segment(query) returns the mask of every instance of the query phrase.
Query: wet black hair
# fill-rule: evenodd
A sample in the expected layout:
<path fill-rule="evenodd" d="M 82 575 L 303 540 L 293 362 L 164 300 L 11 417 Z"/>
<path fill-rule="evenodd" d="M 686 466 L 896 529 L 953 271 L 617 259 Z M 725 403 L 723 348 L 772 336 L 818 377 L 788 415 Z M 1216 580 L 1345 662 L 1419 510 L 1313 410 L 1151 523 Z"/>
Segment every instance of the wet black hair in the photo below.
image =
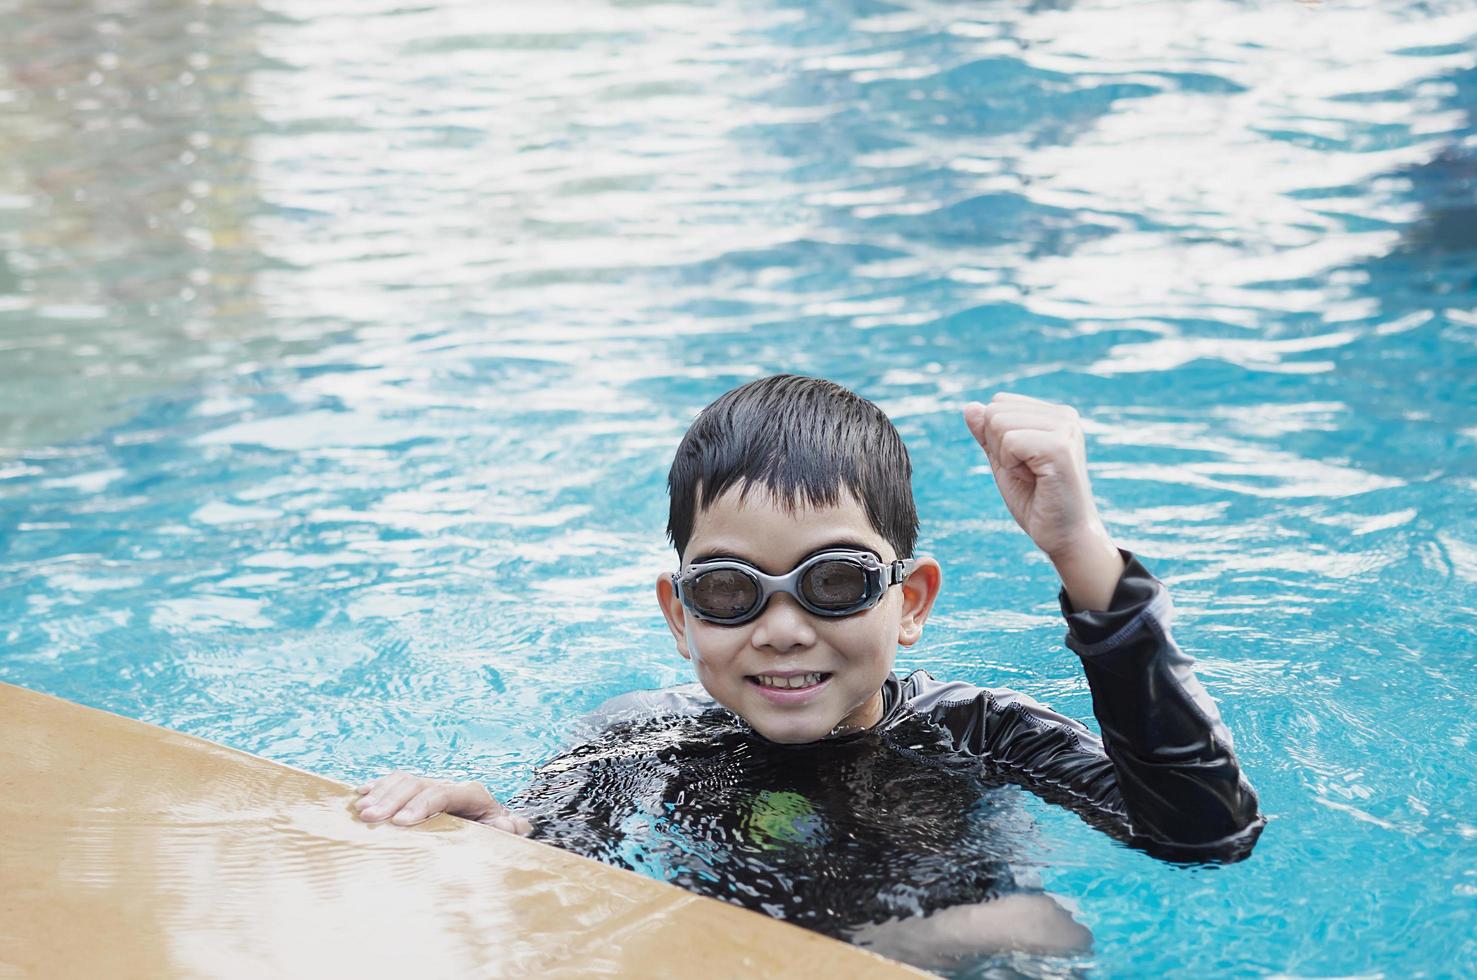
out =
<path fill-rule="evenodd" d="M 840 385 L 819 378 L 782 374 L 752 381 L 728 391 L 701 411 L 678 446 L 668 477 L 670 501 L 668 536 L 681 559 L 692 533 L 696 515 L 737 484 L 743 494 L 756 487 L 766 488 L 783 507 L 831 507 L 841 502 L 843 492 L 850 492 L 861 504 L 872 527 L 894 548 L 898 558 L 912 557 L 919 525 L 911 485 L 911 461 L 899 433 L 879 407 Z"/>

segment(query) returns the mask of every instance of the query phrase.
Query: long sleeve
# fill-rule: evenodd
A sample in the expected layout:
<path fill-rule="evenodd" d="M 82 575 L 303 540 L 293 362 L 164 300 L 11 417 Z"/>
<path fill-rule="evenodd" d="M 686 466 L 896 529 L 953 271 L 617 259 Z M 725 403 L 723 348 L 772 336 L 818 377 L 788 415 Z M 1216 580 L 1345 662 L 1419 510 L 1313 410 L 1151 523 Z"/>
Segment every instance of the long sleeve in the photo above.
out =
<path fill-rule="evenodd" d="M 1174 610 L 1168 592 L 1132 554 L 1122 552 L 1126 566 L 1107 611 L 1074 611 L 1064 589 L 1058 597 L 1069 627 L 1066 644 L 1082 659 L 1106 753 L 1113 764 L 1119 789 L 1134 835 L 1181 848 L 1193 857 L 1196 851 L 1227 851 L 1229 856 L 1244 856 L 1263 825 L 1256 796 L 1239 767 L 1230 736 L 1217 708 L 1193 672 L 1193 659 L 1178 646 L 1169 630 Z"/>
<path fill-rule="evenodd" d="M 1239 769 L 1229 734 L 1215 706 L 1192 671 L 1193 660 L 1177 646 L 1168 628 L 1173 609 L 1166 589 L 1130 554 L 1124 552 L 1126 567 L 1107 611 L 1075 611 L 1063 591 L 1060 598 L 1069 629 L 1066 643 L 1082 660 L 1102 734 L 1101 740 L 1079 723 L 1013 691 L 934 681 L 909 679 L 905 697 L 912 710 L 930 715 L 950 732 L 958 749 L 982 756 L 1038 794 L 1066 805 L 1109 832 L 1162 857 L 1177 860 L 1237 860 L 1249 853 L 1263 825 L 1256 796 Z"/>

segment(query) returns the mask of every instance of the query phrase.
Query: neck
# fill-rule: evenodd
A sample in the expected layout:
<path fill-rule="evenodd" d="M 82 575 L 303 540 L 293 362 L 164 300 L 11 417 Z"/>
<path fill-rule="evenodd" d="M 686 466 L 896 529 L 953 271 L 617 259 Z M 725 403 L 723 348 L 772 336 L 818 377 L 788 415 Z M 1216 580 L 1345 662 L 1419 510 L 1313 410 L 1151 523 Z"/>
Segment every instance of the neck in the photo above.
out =
<path fill-rule="evenodd" d="M 850 713 L 829 733 L 829 737 L 849 734 L 869 729 L 879 723 L 882 717 L 883 697 L 880 688 L 872 697 Z"/>

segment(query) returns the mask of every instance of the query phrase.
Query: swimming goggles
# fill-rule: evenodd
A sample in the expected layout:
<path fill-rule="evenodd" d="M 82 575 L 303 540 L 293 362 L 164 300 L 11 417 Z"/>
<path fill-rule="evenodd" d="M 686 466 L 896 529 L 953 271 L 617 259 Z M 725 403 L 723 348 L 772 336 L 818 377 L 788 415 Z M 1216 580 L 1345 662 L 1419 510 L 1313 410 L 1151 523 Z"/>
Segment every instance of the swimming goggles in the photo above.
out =
<path fill-rule="evenodd" d="M 702 621 L 723 625 L 740 625 L 758 617 L 774 594 L 786 593 L 811 614 L 829 618 L 845 617 L 874 607 L 892 585 L 903 583 L 913 570 L 916 560 L 912 558 L 885 563 L 869 552 L 833 548 L 810 555 L 786 575 L 771 576 L 738 559 L 720 559 L 696 563 L 670 577 L 681 603 Z"/>

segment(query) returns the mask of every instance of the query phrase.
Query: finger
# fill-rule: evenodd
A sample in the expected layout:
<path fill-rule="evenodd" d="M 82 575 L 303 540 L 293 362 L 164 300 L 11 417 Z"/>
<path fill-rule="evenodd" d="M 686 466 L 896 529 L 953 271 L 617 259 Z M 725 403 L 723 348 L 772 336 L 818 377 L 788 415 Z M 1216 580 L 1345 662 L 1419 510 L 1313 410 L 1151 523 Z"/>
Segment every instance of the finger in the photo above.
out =
<path fill-rule="evenodd" d="M 985 408 L 986 424 L 1000 431 L 1007 428 L 1022 427 L 1060 429 L 1078 442 L 1085 441 L 1083 421 L 1076 409 L 1068 405 L 1042 402 L 1034 399 L 996 401 Z"/>
<path fill-rule="evenodd" d="M 963 416 L 967 427 L 981 447 L 985 449 L 984 429 L 988 421 L 987 406 L 977 400 L 965 404 L 963 411 Z"/>
<path fill-rule="evenodd" d="M 1010 410 L 1004 406 L 985 406 L 968 416 L 971 432 L 989 457 L 992 467 L 998 466 L 1001 439 L 1007 432 L 1020 429 L 1054 430 L 1064 427 L 1064 420 L 1056 414 L 1033 411 Z"/>
<path fill-rule="evenodd" d="M 1048 431 L 1028 429 L 1014 429 L 1001 438 L 999 462 L 1000 467 L 1007 470 L 1023 465 L 1030 469 L 1033 474 L 1044 475 L 1056 468 L 1064 468 L 1069 463 L 1073 446 L 1071 440 L 1064 434 L 1055 430 Z"/>
<path fill-rule="evenodd" d="M 427 819 L 439 812 L 472 820 L 479 820 L 490 814 L 506 811 L 482 784 L 475 781 L 443 782 L 429 786 L 425 792 L 407 804 L 402 813 L 410 812 L 407 822 Z"/>
<path fill-rule="evenodd" d="M 378 803 L 396 786 L 413 777 L 403 771 L 393 771 L 371 782 L 367 793 L 353 803 L 360 809 L 371 807 Z"/>
<path fill-rule="evenodd" d="M 395 783 L 381 794 L 376 794 L 377 800 L 361 810 L 361 817 L 369 821 L 384 820 L 394 815 L 411 799 L 419 793 L 422 787 L 420 779 L 408 776 L 403 780 Z"/>
<path fill-rule="evenodd" d="M 1028 414 L 1044 419 L 1053 419 L 1059 424 L 1080 429 L 1083 425 L 1083 421 L 1076 409 L 1067 404 L 1048 402 L 1022 396 L 1003 398 L 997 396 L 986 408 L 986 418 L 992 417 L 998 414 Z"/>
<path fill-rule="evenodd" d="M 994 413 L 989 416 L 985 429 L 989 452 L 996 458 L 1000 455 L 1001 441 L 1009 432 L 1023 430 L 1048 431 L 1060 431 L 1063 427 L 1061 420 L 1053 416 L 1027 412 L 1014 412 L 1010 413 Z"/>
<path fill-rule="evenodd" d="M 1010 470 L 1023 466 L 1036 472 L 1029 464 L 1032 459 L 1040 455 L 1046 447 L 1041 446 L 1042 433 L 1037 430 L 1019 430 L 1012 433 L 1007 433 L 1002 436 L 996 459 L 999 469 Z"/>
<path fill-rule="evenodd" d="M 522 836 L 527 836 L 533 829 L 530 821 L 523 817 L 506 810 L 505 813 L 485 819 L 481 822 L 496 829 Z"/>
<path fill-rule="evenodd" d="M 1035 400 L 1006 400 L 993 402 L 985 407 L 983 414 L 986 420 L 991 420 L 998 416 L 1005 415 L 1015 417 L 1032 417 L 1064 426 L 1075 426 L 1081 421 L 1078 414 L 1072 406 L 1042 402 Z"/>
<path fill-rule="evenodd" d="M 964 411 L 965 421 L 973 431 L 982 427 L 992 417 L 999 414 L 1028 414 L 1065 421 L 1077 421 L 1079 417 L 1075 409 L 1068 405 L 1048 402 L 1026 397 L 997 394 L 988 405 L 977 401 L 966 403 Z"/>
<path fill-rule="evenodd" d="M 404 825 L 421 822 L 446 810 L 449 793 L 449 787 L 444 784 L 434 784 L 422 790 L 406 802 L 391 819 L 395 824 Z"/>
<path fill-rule="evenodd" d="M 1032 406 L 1059 411 L 1076 412 L 1069 404 L 1049 401 L 1015 393 L 1007 392 L 997 392 L 992 396 L 991 405 L 998 405 Z"/>

